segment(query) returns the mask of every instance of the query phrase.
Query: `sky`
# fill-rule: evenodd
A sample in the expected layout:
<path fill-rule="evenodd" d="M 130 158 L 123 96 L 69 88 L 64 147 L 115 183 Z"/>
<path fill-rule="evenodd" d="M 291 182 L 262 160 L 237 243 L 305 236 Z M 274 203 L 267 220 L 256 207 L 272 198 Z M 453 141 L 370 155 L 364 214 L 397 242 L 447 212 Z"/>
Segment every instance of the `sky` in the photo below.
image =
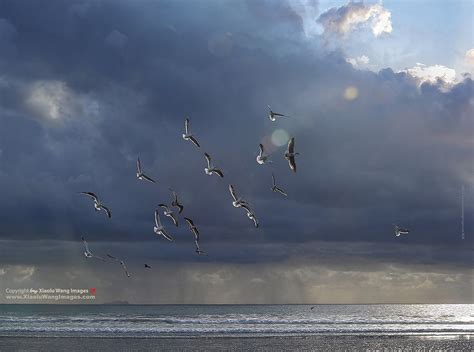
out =
<path fill-rule="evenodd" d="M 140 303 L 473 303 L 473 251 L 474 41 L 473 22 L 474 5 L 469 1 L 408 1 L 356 2 L 311 0 L 213 1 L 101 0 L 36 2 L 38 1 L 0 1 L 0 267 L 0 303 L 10 303 L 4 293 L 7 288 L 97 288 L 96 304 L 117 301 Z M 170 187 L 176 191 L 185 208 L 177 228 L 166 218 L 161 219 L 176 241 L 169 242 L 153 233 L 154 211 L 159 203 L 171 203 Z M 231 183 L 250 204 L 261 224 L 256 229 L 241 209 L 233 208 L 228 188 Z M 84 258 L 82 235 L 96 255 L 111 254 L 125 261 L 132 276 L 127 279 L 117 262 Z M 91 201 L 79 193 L 92 190 L 112 210 L 112 219 L 95 212 Z M 183 216 L 191 217 L 201 233 L 200 246 L 209 255 L 198 256 Z M 295 138 L 297 172 L 293 174 L 283 156 L 289 136 Z M 224 179 L 204 174 L 206 151 L 224 172 Z M 189 116 L 192 130 L 201 143 L 200 149 L 182 139 L 185 118 Z M 137 157 L 156 184 L 140 181 L 135 177 Z M 273 164 L 257 165 L 258 143 L 263 143 Z M 267 117 L 267 106 L 291 116 L 272 123 Z M 465 191 L 465 239 L 461 240 L 461 186 Z M 272 172 L 288 197 L 271 192 Z M 394 237 L 393 223 L 411 229 L 408 236 Z"/>

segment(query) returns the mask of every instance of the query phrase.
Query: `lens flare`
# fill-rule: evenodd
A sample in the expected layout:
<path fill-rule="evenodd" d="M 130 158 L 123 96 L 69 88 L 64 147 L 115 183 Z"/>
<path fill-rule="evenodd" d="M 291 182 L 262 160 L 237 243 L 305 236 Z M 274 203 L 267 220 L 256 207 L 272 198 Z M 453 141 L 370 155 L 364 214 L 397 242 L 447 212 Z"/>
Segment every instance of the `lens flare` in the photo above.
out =
<path fill-rule="evenodd" d="M 272 133 L 271 140 L 272 142 L 275 146 L 280 147 L 288 143 L 289 139 L 289 134 L 283 129 L 277 129 Z"/>
<path fill-rule="evenodd" d="M 347 100 L 351 100 L 349 101 L 356 99 L 358 96 L 358 90 L 357 88 L 353 86 L 350 86 L 346 88 L 344 92 L 344 98 Z"/>

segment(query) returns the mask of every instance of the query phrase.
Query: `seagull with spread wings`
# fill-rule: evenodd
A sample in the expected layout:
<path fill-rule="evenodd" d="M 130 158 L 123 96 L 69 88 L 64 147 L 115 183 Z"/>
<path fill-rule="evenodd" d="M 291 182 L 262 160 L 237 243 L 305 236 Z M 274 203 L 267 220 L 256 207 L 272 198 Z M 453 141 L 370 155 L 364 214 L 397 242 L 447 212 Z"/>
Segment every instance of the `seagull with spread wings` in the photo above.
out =
<path fill-rule="evenodd" d="M 211 160 L 211 158 L 209 154 L 207 153 L 205 153 L 206 163 L 207 161 L 207 167 L 204 168 L 205 173 L 210 176 L 211 175 L 214 173 L 219 176 L 222 177 L 224 177 L 224 175 L 222 171 L 214 166 Z"/>
<path fill-rule="evenodd" d="M 259 153 L 257 156 L 256 160 L 258 164 L 262 165 L 268 162 L 269 163 L 273 162 L 272 161 L 268 159 L 268 155 L 265 155 L 264 152 L 264 148 L 263 144 L 260 143 L 259 146 Z"/>
<path fill-rule="evenodd" d="M 174 213 L 167 205 L 162 203 L 163 204 L 159 204 L 158 206 L 164 209 L 163 214 L 168 217 L 172 219 L 172 220 L 176 227 L 177 225 L 178 227 L 178 221 Z"/>
<path fill-rule="evenodd" d="M 122 260 L 120 260 L 117 258 L 109 254 L 107 254 L 108 257 L 118 262 L 119 262 L 123 269 L 127 277 L 130 278 L 131 276 L 127 269 L 127 268 L 125 264 Z"/>
<path fill-rule="evenodd" d="M 140 158 L 138 158 L 137 161 L 137 171 L 136 176 L 139 180 L 143 180 L 148 181 L 154 183 L 156 183 L 153 179 L 148 176 L 142 171 Z"/>
<path fill-rule="evenodd" d="M 295 156 L 298 155 L 299 155 L 299 153 L 295 153 L 294 150 L 295 139 L 293 136 L 289 141 L 287 150 L 284 155 L 285 159 L 287 159 L 291 170 L 296 173 L 296 169 Z"/>
<path fill-rule="evenodd" d="M 396 237 L 398 237 L 402 235 L 408 235 L 410 231 L 408 229 L 397 226 L 399 225 L 394 225 L 395 229 L 395 233 Z"/>
<path fill-rule="evenodd" d="M 158 235 L 160 235 L 164 237 L 169 241 L 173 241 L 173 237 L 167 233 L 164 227 L 161 223 L 159 212 L 158 210 L 155 210 L 155 220 L 154 233 Z"/>
<path fill-rule="evenodd" d="M 231 184 L 229 184 L 229 191 L 233 200 L 232 205 L 237 208 L 244 206 L 242 205 L 247 205 L 248 203 L 240 197 L 237 196 L 234 186 Z"/>
<path fill-rule="evenodd" d="M 271 191 L 279 193 L 285 196 L 287 196 L 287 193 L 282 189 L 276 185 L 276 180 L 274 175 L 272 172 L 272 186 Z"/>
<path fill-rule="evenodd" d="M 84 237 L 81 237 L 82 240 L 84 245 L 84 254 L 86 258 L 96 258 L 100 260 L 105 261 L 105 259 L 99 256 L 94 255 L 89 249 L 89 247 L 87 242 Z"/>
<path fill-rule="evenodd" d="M 200 255 L 206 255 L 206 253 L 200 249 L 199 242 L 200 238 L 200 234 L 199 231 L 192 220 L 190 218 L 186 217 L 184 217 L 185 220 L 188 224 L 190 229 L 194 236 L 196 248 L 196 253 Z"/>
<path fill-rule="evenodd" d="M 105 211 L 106 214 L 108 218 L 111 218 L 111 213 L 110 209 L 103 205 L 100 201 L 98 197 L 95 193 L 91 192 L 80 192 L 78 193 L 83 194 L 89 197 L 93 200 L 94 204 L 94 207 L 96 211 L 101 211 L 101 210 Z"/>
<path fill-rule="evenodd" d="M 269 110 L 268 117 L 272 122 L 276 121 L 276 118 L 279 117 L 289 117 L 289 116 L 279 113 L 275 112 L 271 109 L 270 105 L 267 105 L 267 106 Z"/>
<path fill-rule="evenodd" d="M 191 141 L 196 147 L 200 148 L 200 145 L 195 136 L 190 133 L 189 129 L 190 129 L 189 125 L 190 123 L 189 118 L 186 118 L 185 121 L 185 133 L 182 134 L 182 138 L 187 141 Z"/>
<path fill-rule="evenodd" d="M 184 207 L 183 205 L 179 203 L 178 199 L 178 195 L 177 194 L 174 190 L 170 188 L 169 190 L 172 192 L 173 198 L 171 205 L 171 206 L 179 208 L 178 209 L 178 214 L 181 214 L 184 209 Z"/>

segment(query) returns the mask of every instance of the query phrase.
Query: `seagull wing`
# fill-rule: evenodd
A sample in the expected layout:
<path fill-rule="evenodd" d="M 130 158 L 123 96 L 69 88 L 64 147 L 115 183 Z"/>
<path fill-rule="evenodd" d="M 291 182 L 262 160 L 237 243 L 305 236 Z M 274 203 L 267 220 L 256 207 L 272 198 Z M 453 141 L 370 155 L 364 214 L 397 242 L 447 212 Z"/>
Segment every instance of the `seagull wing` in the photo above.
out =
<path fill-rule="evenodd" d="M 288 158 L 289 166 L 292 171 L 296 173 L 296 165 L 294 156 L 292 156 Z"/>
<path fill-rule="evenodd" d="M 111 218 L 112 215 L 110 209 L 104 206 L 101 206 L 101 210 L 102 208 L 106 213 L 109 219 L 110 218 Z"/>
<path fill-rule="evenodd" d="M 92 257 L 96 258 L 102 261 L 105 261 L 105 259 L 99 256 L 95 255 L 92 254 Z"/>
<path fill-rule="evenodd" d="M 141 168 L 141 162 L 139 158 L 137 158 L 137 173 L 140 174 L 142 173 Z"/>
<path fill-rule="evenodd" d="M 222 171 L 220 169 L 214 168 L 212 171 L 222 178 L 224 177 L 224 175 Z"/>
<path fill-rule="evenodd" d="M 258 220 L 257 219 L 255 215 L 255 214 L 252 213 L 252 219 L 251 217 L 252 221 L 253 219 L 254 225 L 257 229 L 259 226 Z"/>
<path fill-rule="evenodd" d="M 285 191 L 278 187 L 275 187 L 275 190 L 281 194 L 285 196 L 287 196 L 287 193 Z"/>
<path fill-rule="evenodd" d="M 112 258 L 110 259 L 119 260 L 117 258 L 109 254 L 107 254 L 107 257 Z"/>
<path fill-rule="evenodd" d="M 153 183 L 156 183 L 153 179 L 148 176 L 144 174 L 142 174 L 142 177 L 146 180 Z"/>
<path fill-rule="evenodd" d="M 122 261 L 120 261 L 120 263 L 127 277 L 130 277 L 131 276 L 127 269 L 127 268 L 124 262 Z"/>
<path fill-rule="evenodd" d="M 186 118 L 185 121 L 185 134 L 188 135 L 189 133 L 189 118 Z"/>
<path fill-rule="evenodd" d="M 165 204 L 159 204 L 158 206 L 164 209 L 168 212 L 170 211 L 167 205 Z"/>
<path fill-rule="evenodd" d="M 170 190 L 172 193 L 173 200 L 172 201 L 171 205 L 174 206 L 178 206 L 176 205 L 180 202 L 178 202 L 178 196 L 176 192 L 170 188 Z"/>
<path fill-rule="evenodd" d="M 229 190 L 232 197 L 234 201 L 238 201 L 236 200 L 238 199 L 234 188 L 232 184 L 229 184 Z"/>
<path fill-rule="evenodd" d="M 185 220 L 188 224 L 191 230 L 192 228 L 193 226 L 194 228 L 194 224 L 193 222 L 190 218 L 186 217 L 184 217 Z"/>
<path fill-rule="evenodd" d="M 259 144 L 259 156 L 262 157 L 264 152 L 264 149 L 263 144 Z"/>
<path fill-rule="evenodd" d="M 162 231 L 161 229 L 161 232 L 162 236 L 166 238 L 169 241 L 173 241 L 173 237 L 170 235 L 163 229 Z"/>
<path fill-rule="evenodd" d="M 205 157 L 207 162 L 208 168 L 211 168 L 211 159 L 208 153 L 205 153 Z"/>
<path fill-rule="evenodd" d="M 176 226 L 178 226 L 178 221 L 175 215 L 173 214 L 175 213 L 171 213 L 169 217 L 170 217 L 175 225 Z"/>
<path fill-rule="evenodd" d="M 294 137 L 292 137 L 288 143 L 288 152 L 290 153 L 294 153 Z"/>
<path fill-rule="evenodd" d="M 274 174 L 272 172 L 272 180 L 273 186 L 276 186 L 276 182 Z"/>
<path fill-rule="evenodd" d="M 87 242 L 86 241 L 84 237 L 81 237 L 84 245 L 85 251 L 90 253 L 89 247 Z"/>
<path fill-rule="evenodd" d="M 80 192 L 80 193 L 88 196 L 92 198 L 93 200 L 98 201 L 98 198 L 96 194 L 92 192 Z"/>
<path fill-rule="evenodd" d="M 200 148 L 200 145 L 196 138 L 192 135 L 189 137 L 192 143 L 199 148 Z"/>
<path fill-rule="evenodd" d="M 177 202 L 175 205 L 178 209 L 178 214 L 181 214 L 183 212 L 184 208 L 185 207 L 181 204 Z"/>
<path fill-rule="evenodd" d="M 242 204 L 239 206 L 247 211 L 247 213 L 252 213 L 252 211 L 250 207 L 246 204 Z"/>
<path fill-rule="evenodd" d="M 155 221 L 156 227 L 160 228 L 162 227 L 159 215 L 159 211 L 157 210 L 155 210 Z"/>
<path fill-rule="evenodd" d="M 194 235 L 195 239 L 195 241 L 199 242 L 198 241 L 200 240 L 200 234 L 198 228 L 197 230 L 197 226 L 196 228 L 195 226 L 191 229 Z"/>

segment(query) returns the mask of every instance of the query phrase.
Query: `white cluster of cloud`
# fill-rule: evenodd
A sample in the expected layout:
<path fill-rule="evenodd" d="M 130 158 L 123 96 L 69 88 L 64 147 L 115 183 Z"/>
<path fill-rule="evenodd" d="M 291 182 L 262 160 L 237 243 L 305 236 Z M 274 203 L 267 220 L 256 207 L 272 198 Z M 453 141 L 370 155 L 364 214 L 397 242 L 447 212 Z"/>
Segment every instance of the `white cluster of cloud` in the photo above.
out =
<path fill-rule="evenodd" d="M 456 72 L 455 70 L 442 65 L 436 65 L 428 66 L 424 64 L 420 63 L 416 63 L 414 67 L 401 71 L 407 73 L 418 81 L 420 85 L 425 82 L 434 84 L 440 81 L 446 86 L 450 86 L 456 82 Z"/>
<path fill-rule="evenodd" d="M 354 58 L 346 58 L 346 61 L 352 65 L 353 66 L 357 68 L 357 67 L 361 67 L 365 65 L 369 64 L 370 60 L 366 55 L 362 55 Z"/>
<path fill-rule="evenodd" d="M 380 4 L 369 4 L 349 2 L 349 3 L 338 8 L 332 8 L 320 15 L 316 22 L 320 23 L 323 26 L 326 33 L 334 33 L 340 35 L 344 35 L 361 27 L 368 26 L 376 38 L 384 33 L 392 33 L 391 13 Z"/>
<path fill-rule="evenodd" d="M 465 60 L 467 63 L 468 64 L 474 66 L 474 48 L 470 49 L 465 53 Z"/>
<path fill-rule="evenodd" d="M 78 95 L 67 86 L 64 82 L 56 80 L 40 80 L 32 83 L 28 86 L 25 101 L 25 106 L 37 116 L 47 120 L 59 120 L 71 117 L 77 114 L 97 114 L 98 106 L 97 102 L 84 95 Z"/>

